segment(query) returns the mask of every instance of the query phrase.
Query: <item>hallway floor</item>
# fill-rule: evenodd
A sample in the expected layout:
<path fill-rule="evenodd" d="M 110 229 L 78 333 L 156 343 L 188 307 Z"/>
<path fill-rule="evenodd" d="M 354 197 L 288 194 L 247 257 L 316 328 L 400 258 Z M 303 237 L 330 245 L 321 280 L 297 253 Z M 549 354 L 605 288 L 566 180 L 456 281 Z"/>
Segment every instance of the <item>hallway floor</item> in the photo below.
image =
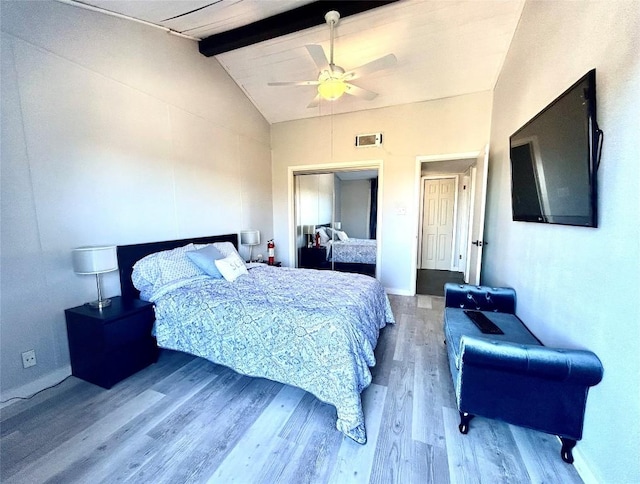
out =
<path fill-rule="evenodd" d="M 419 269 L 417 272 L 417 278 L 416 293 L 421 295 L 444 296 L 444 284 L 447 282 L 460 283 L 464 283 L 464 276 L 462 272 L 456 272 L 440 270 Z"/>

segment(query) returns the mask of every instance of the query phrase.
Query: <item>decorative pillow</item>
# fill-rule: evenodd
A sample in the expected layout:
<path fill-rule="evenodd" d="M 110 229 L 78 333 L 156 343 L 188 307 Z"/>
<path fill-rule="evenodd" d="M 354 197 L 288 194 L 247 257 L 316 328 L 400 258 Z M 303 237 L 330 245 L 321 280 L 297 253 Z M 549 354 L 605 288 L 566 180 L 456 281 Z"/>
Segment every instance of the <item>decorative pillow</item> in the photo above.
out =
<path fill-rule="evenodd" d="M 334 230 L 335 235 L 337 236 L 340 241 L 345 241 L 349 240 L 349 238 L 346 233 L 347 232 L 336 230 Z"/>
<path fill-rule="evenodd" d="M 325 246 L 330 239 L 330 237 L 327 233 L 325 228 L 324 227 L 320 227 L 315 231 L 319 234 L 320 238 L 320 244 Z"/>
<path fill-rule="evenodd" d="M 242 259 L 239 254 L 234 245 L 230 242 L 216 242 L 212 244 L 216 249 L 218 249 L 223 256 L 226 257 L 232 254 L 236 254 L 241 259 Z"/>
<path fill-rule="evenodd" d="M 213 245 L 205 245 L 204 247 L 194 251 L 190 251 L 186 253 L 187 257 L 197 266 L 208 275 L 214 278 L 221 279 L 223 277 L 215 264 L 215 260 L 223 259 L 224 257 L 222 253 Z"/>
<path fill-rule="evenodd" d="M 141 299 L 149 300 L 152 294 L 164 286 L 184 279 L 188 279 L 204 273 L 188 259 L 186 253 L 195 249 L 194 244 L 190 244 L 171 250 L 153 253 L 136 262 L 133 268 L 132 281 L 135 287 L 141 292 Z"/>
<path fill-rule="evenodd" d="M 243 261 L 237 253 L 233 253 L 222 259 L 215 260 L 215 264 L 226 281 L 233 282 L 240 276 L 244 274 L 248 274 L 248 271 Z"/>
<path fill-rule="evenodd" d="M 215 243 L 203 244 L 194 244 L 195 249 L 200 249 L 210 245 L 214 247 L 225 257 L 233 253 L 237 254 L 241 257 L 233 243 L 229 242 L 213 242 Z"/>

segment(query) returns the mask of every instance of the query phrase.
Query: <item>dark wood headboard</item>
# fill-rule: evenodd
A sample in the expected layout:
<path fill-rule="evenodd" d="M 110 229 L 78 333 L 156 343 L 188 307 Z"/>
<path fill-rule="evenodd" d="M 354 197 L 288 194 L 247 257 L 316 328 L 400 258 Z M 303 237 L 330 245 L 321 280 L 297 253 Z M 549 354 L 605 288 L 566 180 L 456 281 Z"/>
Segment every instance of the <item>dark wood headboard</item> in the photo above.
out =
<path fill-rule="evenodd" d="M 226 234 L 224 235 L 156 242 L 118 246 L 117 253 L 122 298 L 126 301 L 133 299 L 139 298 L 139 292 L 134 286 L 131 278 L 134 264 L 144 257 L 153 253 L 176 248 L 181 247 L 190 243 L 199 244 L 207 244 L 215 242 L 231 242 L 238 249 L 238 234 Z"/>

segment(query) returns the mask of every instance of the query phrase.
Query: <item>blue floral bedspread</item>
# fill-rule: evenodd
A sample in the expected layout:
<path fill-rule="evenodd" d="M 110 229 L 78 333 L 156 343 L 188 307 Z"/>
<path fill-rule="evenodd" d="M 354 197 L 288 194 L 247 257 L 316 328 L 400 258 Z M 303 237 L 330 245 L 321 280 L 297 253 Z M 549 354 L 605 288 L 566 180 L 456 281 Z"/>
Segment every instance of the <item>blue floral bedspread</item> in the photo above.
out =
<path fill-rule="evenodd" d="M 363 275 L 302 269 L 278 268 L 262 265 L 251 269 L 233 282 L 217 279 L 198 277 L 154 299 L 156 310 L 155 332 L 159 346 L 190 353 L 229 367 L 242 374 L 266 378 L 298 387 L 313 394 L 321 400 L 334 406 L 337 411 L 337 429 L 361 444 L 367 442 L 360 393 L 372 382 L 369 367 L 375 365 L 374 351 L 381 328 L 394 321 L 389 302 L 382 286 L 376 279 Z"/>
<path fill-rule="evenodd" d="M 364 239 L 350 238 L 344 241 L 334 240 L 331 245 L 331 258 L 334 262 L 353 263 L 372 264 L 376 264 L 377 252 L 377 248 L 376 239 Z"/>

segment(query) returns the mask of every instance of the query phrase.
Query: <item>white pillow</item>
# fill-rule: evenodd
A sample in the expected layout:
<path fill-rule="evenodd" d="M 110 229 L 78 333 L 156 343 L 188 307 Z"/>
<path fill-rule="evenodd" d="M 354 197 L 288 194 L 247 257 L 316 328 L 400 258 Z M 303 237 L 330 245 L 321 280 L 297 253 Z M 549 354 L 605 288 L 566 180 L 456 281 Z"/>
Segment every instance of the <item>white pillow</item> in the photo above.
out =
<path fill-rule="evenodd" d="M 232 282 L 236 280 L 240 275 L 249 274 L 243 260 L 239 256 L 237 253 L 232 253 L 223 259 L 214 260 L 216 266 L 226 281 Z"/>
<path fill-rule="evenodd" d="M 225 257 L 226 257 L 232 253 L 236 253 L 241 259 L 241 257 L 233 243 L 229 242 L 216 242 L 208 244 L 194 244 L 195 249 L 200 249 L 210 245 L 214 247 Z"/>
<path fill-rule="evenodd" d="M 346 233 L 347 232 L 336 230 L 334 230 L 334 232 L 340 241 L 345 241 L 349 240 L 349 238 Z"/>
<path fill-rule="evenodd" d="M 187 245 L 174 249 L 151 254 L 136 262 L 133 268 L 132 279 L 134 285 L 141 293 L 141 298 L 147 300 L 152 294 L 160 289 L 164 286 L 170 285 L 182 280 L 188 279 L 204 274 L 201 270 L 190 261 L 186 254 L 187 252 L 196 249 L 192 243 Z"/>
<path fill-rule="evenodd" d="M 214 242 L 212 245 L 219 250 L 220 253 L 225 257 L 226 257 L 232 254 L 236 254 L 241 259 L 242 259 L 234 245 L 230 242 Z"/>
<path fill-rule="evenodd" d="M 320 237 L 320 244 L 325 246 L 330 239 L 330 238 L 326 231 L 324 227 L 321 227 L 316 230 Z"/>

